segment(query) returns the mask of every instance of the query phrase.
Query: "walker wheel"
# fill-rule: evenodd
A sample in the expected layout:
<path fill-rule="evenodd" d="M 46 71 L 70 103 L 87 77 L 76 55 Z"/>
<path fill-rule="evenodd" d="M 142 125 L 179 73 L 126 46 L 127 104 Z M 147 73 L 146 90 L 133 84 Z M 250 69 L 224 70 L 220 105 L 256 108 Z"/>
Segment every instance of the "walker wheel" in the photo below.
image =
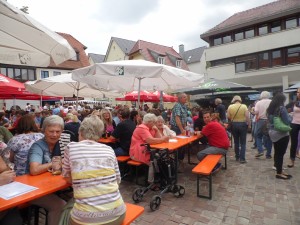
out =
<path fill-rule="evenodd" d="M 154 211 L 160 206 L 161 202 L 161 197 L 158 195 L 154 195 L 151 200 L 150 205 L 151 210 Z"/>
<path fill-rule="evenodd" d="M 177 198 L 182 197 L 185 193 L 185 188 L 183 186 L 177 185 L 175 186 L 177 187 L 175 187 L 173 192 L 174 194 Z"/>
<path fill-rule="evenodd" d="M 134 190 L 134 192 L 132 196 L 132 198 L 135 203 L 139 203 L 143 198 L 144 193 L 143 192 L 143 188 L 138 188 Z"/>

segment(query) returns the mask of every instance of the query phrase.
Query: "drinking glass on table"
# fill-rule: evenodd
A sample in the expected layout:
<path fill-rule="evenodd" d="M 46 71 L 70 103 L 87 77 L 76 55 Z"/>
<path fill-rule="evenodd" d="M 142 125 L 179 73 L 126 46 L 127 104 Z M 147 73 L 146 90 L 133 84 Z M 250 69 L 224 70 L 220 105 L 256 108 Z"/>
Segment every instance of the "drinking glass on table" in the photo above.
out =
<path fill-rule="evenodd" d="M 62 170 L 62 165 L 61 156 L 53 156 L 52 161 L 52 171 L 51 171 L 53 175 L 57 175 L 61 174 Z"/>

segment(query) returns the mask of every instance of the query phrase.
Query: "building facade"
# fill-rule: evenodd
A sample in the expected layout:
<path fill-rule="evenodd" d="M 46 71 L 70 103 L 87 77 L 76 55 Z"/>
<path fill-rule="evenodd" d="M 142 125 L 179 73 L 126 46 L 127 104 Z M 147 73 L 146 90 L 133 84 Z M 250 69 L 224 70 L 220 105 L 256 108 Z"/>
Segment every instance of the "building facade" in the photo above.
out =
<path fill-rule="evenodd" d="M 247 85 L 259 90 L 262 89 L 281 91 L 300 80 L 300 1 L 296 0 L 280 0 L 265 5 L 237 13 L 200 36 L 204 40 L 209 43 L 209 48 L 205 49 L 201 61 L 201 69 L 205 73 L 207 78 L 214 78 L 232 81 L 242 84 Z"/>

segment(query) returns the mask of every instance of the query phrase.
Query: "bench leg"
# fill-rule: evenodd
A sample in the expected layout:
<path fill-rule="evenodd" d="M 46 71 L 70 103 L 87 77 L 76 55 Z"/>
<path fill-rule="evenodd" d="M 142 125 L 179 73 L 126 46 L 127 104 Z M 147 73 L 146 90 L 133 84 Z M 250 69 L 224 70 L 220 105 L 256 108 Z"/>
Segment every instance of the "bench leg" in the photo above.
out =
<path fill-rule="evenodd" d="M 225 162 L 225 166 L 224 168 L 226 171 L 227 167 L 227 154 L 225 154 L 224 157 Z"/>
<path fill-rule="evenodd" d="M 207 195 L 201 195 L 200 192 L 200 178 L 203 176 L 201 175 L 198 174 L 197 177 L 197 196 L 203 198 L 212 199 L 212 174 L 208 175 L 209 176 L 204 176 L 204 177 L 208 179 L 209 189 L 209 193 L 208 197 Z"/>

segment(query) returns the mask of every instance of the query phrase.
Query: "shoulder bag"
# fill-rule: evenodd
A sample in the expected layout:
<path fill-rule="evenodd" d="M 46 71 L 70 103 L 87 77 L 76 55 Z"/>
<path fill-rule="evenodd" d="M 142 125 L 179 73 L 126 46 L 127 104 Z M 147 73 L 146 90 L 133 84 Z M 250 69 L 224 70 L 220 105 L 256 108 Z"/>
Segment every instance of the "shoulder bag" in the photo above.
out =
<path fill-rule="evenodd" d="M 242 104 L 241 104 L 236 112 L 234 116 L 228 123 L 227 129 L 230 133 L 232 130 L 232 123 L 238 112 Z"/>
<path fill-rule="evenodd" d="M 291 131 L 292 128 L 287 124 L 285 124 L 282 120 L 280 114 L 281 116 L 281 110 L 280 108 L 279 114 L 278 116 L 274 116 L 273 119 L 274 128 L 276 131 L 283 132 L 287 132 Z"/>

